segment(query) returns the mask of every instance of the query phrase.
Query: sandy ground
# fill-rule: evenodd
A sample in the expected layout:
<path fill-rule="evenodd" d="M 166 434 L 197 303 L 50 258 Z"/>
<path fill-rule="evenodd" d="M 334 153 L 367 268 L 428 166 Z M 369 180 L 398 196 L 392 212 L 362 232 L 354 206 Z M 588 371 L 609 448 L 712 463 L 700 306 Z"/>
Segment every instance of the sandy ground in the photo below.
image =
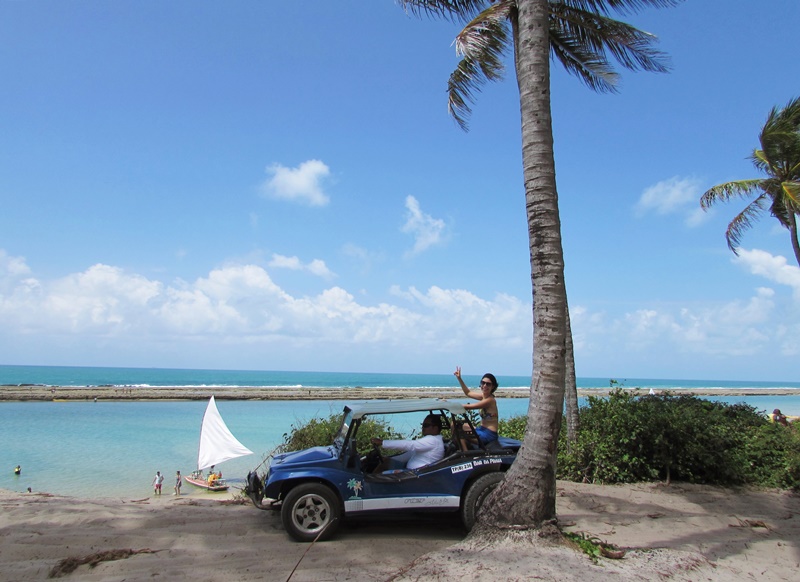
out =
<path fill-rule="evenodd" d="M 399 399 L 404 398 L 463 398 L 463 392 L 458 388 L 414 389 L 403 390 L 354 387 L 323 388 L 319 387 L 213 387 L 138 387 L 128 388 L 108 386 L 84 387 L 53 387 L 25 385 L 21 386 L 1 385 L 0 390 L 0 401 L 103 400 L 208 400 L 213 394 L 217 400 L 359 400 L 381 398 Z M 689 393 L 701 396 L 790 396 L 800 397 L 800 389 L 774 389 L 750 388 L 746 389 L 682 389 L 680 393 Z M 527 398 L 530 393 L 529 389 L 500 389 L 496 392 L 497 398 Z M 609 394 L 610 389 L 578 389 L 578 396 L 604 396 Z M 643 394 L 648 392 L 635 387 L 626 387 L 621 389 Z"/>
<path fill-rule="evenodd" d="M 251 506 L 167 496 L 124 501 L 107 499 L 88 500 L 0 491 L 0 579 L 11 581 L 46 580 L 64 559 L 97 557 L 116 550 L 113 560 L 100 560 L 95 567 L 83 563 L 63 578 L 84 581 L 194 580 L 340 581 L 347 580 L 578 580 L 585 582 L 612 580 L 798 580 L 800 569 L 800 497 L 787 492 L 736 490 L 703 486 L 644 484 L 621 486 L 601 486 L 559 482 L 558 511 L 560 525 L 567 531 L 581 532 L 627 550 L 623 559 L 600 559 L 596 564 L 584 554 L 523 532 L 512 533 L 512 539 L 498 542 L 484 536 L 465 540 L 457 520 L 449 516 L 348 520 L 334 540 L 315 544 L 296 544 L 284 533 L 278 513 L 257 510 Z"/>

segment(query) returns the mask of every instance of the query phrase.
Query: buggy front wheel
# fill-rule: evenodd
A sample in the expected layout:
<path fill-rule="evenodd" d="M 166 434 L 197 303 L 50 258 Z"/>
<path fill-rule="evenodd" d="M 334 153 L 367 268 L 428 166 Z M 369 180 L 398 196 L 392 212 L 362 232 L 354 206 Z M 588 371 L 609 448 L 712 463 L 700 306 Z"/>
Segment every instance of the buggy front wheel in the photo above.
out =
<path fill-rule="evenodd" d="M 284 527 L 291 537 L 298 541 L 305 542 L 320 541 L 328 539 L 334 535 L 338 529 L 341 519 L 341 512 L 338 497 L 331 489 L 321 483 L 304 483 L 292 488 L 283 501 L 281 512 L 282 520 Z"/>

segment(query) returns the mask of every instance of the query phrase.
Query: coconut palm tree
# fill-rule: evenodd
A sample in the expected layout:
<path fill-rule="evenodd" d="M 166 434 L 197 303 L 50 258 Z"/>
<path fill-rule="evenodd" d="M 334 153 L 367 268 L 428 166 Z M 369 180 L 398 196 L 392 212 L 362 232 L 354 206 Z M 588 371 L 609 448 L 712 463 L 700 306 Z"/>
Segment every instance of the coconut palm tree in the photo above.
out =
<path fill-rule="evenodd" d="M 549 33 L 551 55 L 592 89 L 601 92 L 613 92 L 617 90 L 618 75 L 605 54 L 609 51 L 626 68 L 663 72 L 667 70 L 664 55 L 653 49 L 654 37 L 627 24 L 608 17 L 606 2 L 571 0 L 550 0 L 549 5 Z M 508 50 L 513 34 L 513 22 L 516 12 L 516 0 L 495 0 L 462 4 L 478 4 L 484 7 L 465 27 L 456 39 L 456 47 L 462 58 L 448 83 L 448 108 L 455 119 L 465 131 L 475 91 L 486 81 L 500 79 L 503 72 L 502 56 Z M 565 389 L 568 437 L 570 442 L 576 438 L 579 424 L 574 356 L 568 308 L 566 314 L 566 382 Z M 625 10 L 624 4 L 636 5 L 640 2 L 618 2 L 611 0 L 610 4 L 619 10 Z M 675 1 L 645 2 L 654 5 L 673 5 Z M 458 2 L 445 2 L 452 10 Z M 430 10 L 432 2 L 424 2 L 426 10 Z M 462 8 L 461 17 L 468 13 Z"/>
<path fill-rule="evenodd" d="M 555 517 L 556 452 L 564 400 L 567 312 L 563 254 L 556 185 L 550 98 L 550 54 L 595 90 L 614 90 L 617 76 L 606 56 L 610 52 L 626 69 L 665 70 L 662 55 L 652 50 L 653 36 L 606 17 L 611 9 L 628 13 L 647 6 L 673 6 L 681 0 L 399 0 L 409 11 L 465 20 L 467 24 L 456 42 L 462 58 L 449 83 L 450 112 L 464 128 L 474 94 L 483 82 L 502 77 L 502 56 L 512 49 L 520 99 L 524 180 L 533 294 L 533 371 L 527 429 L 520 452 L 505 479 L 485 503 L 480 522 L 495 527 L 538 527 Z"/>
<path fill-rule="evenodd" d="M 797 217 L 800 212 L 800 98 L 795 98 L 782 108 L 773 107 L 759 135 L 760 147 L 755 149 L 750 157 L 757 169 L 766 174 L 767 178 L 739 180 L 717 185 L 705 192 L 699 200 L 704 211 L 717 202 L 726 202 L 735 197 L 747 198 L 757 196 L 730 223 L 726 231 L 727 246 L 737 255 L 743 233 L 767 210 L 789 231 L 795 258 L 800 266 L 800 243 L 798 239 Z"/>

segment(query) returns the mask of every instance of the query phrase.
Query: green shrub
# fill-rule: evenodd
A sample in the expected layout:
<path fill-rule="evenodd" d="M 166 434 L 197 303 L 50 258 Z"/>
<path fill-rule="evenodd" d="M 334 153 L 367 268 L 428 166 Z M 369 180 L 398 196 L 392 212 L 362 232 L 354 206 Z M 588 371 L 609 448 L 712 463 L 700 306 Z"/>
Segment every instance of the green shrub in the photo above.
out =
<path fill-rule="evenodd" d="M 301 450 L 316 446 L 326 446 L 332 443 L 342 423 L 342 414 L 333 414 L 325 418 L 313 418 L 297 425 L 292 424 L 289 432 L 283 434 L 283 443 L 279 448 L 280 452 L 287 452 Z M 358 451 L 368 451 L 371 447 L 369 440 L 372 436 L 384 439 L 393 439 L 402 438 L 401 434 L 394 430 L 390 425 L 379 419 L 366 418 L 359 429 L 356 440 Z"/>
<path fill-rule="evenodd" d="M 800 426 L 785 427 L 769 422 L 764 413 L 749 405 L 717 403 L 690 395 L 642 395 L 636 392 L 615 390 L 607 397 L 588 397 L 588 405 L 579 410 L 580 426 L 576 440 L 567 447 L 566 428 L 562 425 L 558 454 L 558 478 L 595 483 L 620 483 L 657 480 L 733 485 L 753 484 L 761 486 L 800 489 Z M 522 416 L 500 421 L 500 434 L 522 440 L 527 420 Z"/>
<path fill-rule="evenodd" d="M 500 418 L 498 430 L 500 435 L 522 441 L 527 425 L 527 416 L 518 416 L 507 419 Z"/>
<path fill-rule="evenodd" d="M 800 430 L 795 424 L 788 427 L 769 422 L 748 432 L 744 438 L 743 447 L 743 461 L 749 469 L 754 483 L 769 487 L 800 489 Z"/>

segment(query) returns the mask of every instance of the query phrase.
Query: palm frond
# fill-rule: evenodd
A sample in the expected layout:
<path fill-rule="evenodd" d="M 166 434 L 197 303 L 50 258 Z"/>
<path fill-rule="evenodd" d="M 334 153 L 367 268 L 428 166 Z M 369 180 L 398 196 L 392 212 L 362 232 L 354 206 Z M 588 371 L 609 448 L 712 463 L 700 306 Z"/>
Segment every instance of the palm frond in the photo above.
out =
<path fill-rule="evenodd" d="M 744 232 L 753 226 L 760 214 L 765 211 L 770 199 L 768 195 L 762 194 L 752 202 L 740 213 L 731 221 L 726 231 L 726 238 L 729 249 L 738 255 L 738 249 Z"/>
<path fill-rule="evenodd" d="M 613 11 L 619 14 L 631 14 L 639 12 L 647 8 L 659 8 L 672 7 L 680 4 L 684 0 L 560 0 L 582 10 L 603 14 L 609 14 Z"/>
<path fill-rule="evenodd" d="M 754 149 L 752 154 L 750 156 L 751 161 L 757 169 L 767 174 L 770 170 L 771 165 L 770 161 L 766 156 L 765 152 L 761 149 Z"/>
<path fill-rule="evenodd" d="M 478 13 L 483 10 L 492 3 L 492 0 L 396 0 L 405 11 L 416 16 L 426 15 L 453 21 L 462 21 L 467 20 L 473 15 Z"/>
<path fill-rule="evenodd" d="M 785 180 L 797 177 L 797 168 L 800 161 L 800 114 L 796 120 L 790 115 L 781 115 L 782 111 L 778 111 L 774 117 L 774 109 L 758 137 L 761 144 L 761 150 L 755 150 L 753 158 L 755 163 L 760 166 L 763 171 Z"/>
<path fill-rule="evenodd" d="M 770 207 L 770 214 L 777 219 L 785 228 L 789 229 L 791 224 L 791 215 L 795 213 L 790 209 L 791 201 L 782 196 L 772 197 L 772 203 Z"/>
<path fill-rule="evenodd" d="M 707 210 L 714 204 L 718 202 L 727 202 L 734 197 L 739 198 L 752 196 L 753 193 L 760 190 L 763 191 L 763 184 L 764 180 L 758 179 L 751 179 L 749 180 L 744 180 L 728 182 L 715 186 L 708 190 L 701 196 L 700 202 L 702 210 Z"/>
<path fill-rule="evenodd" d="M 469 127 L 468 121 L 472 111 L 471 104 L 475 102 L 475 93 L 485 80 L 480 75 L 480 67 L 473 59 L 464 57 L 450 76 L 447 89 L 448 95 L 448 112 L 463 131 L 468 131 Z"/>
<path fill-rule="evenodd" d="M 551 1 L 550 24 L 551 37 L 555 32 L 562 38 L 567 39 L 571 45 L 578 45 L 584 48 L 582 52 L 607 59 L 605 55 L 609 53 L 624 67 L 630 70 L 640 69 L 651 72 L 669 72 L 669 56 L 653 47 L 657 42 L 657 37 L 624 22 L 618 21 L 593 11 L 589 11 L 570 6 L 567 0 Z"/>
<path fill-rule="evenodd" d="M 467 24 L 455 39 L 456 53 L 463 56 L 448 82 L 448 110 L 462 129 L 468 130 L 468 119 L 471 112 L 470 104 L 475 102 L 475 94 L 485 82 L 497 80 L 503 77 L 504 68 L 502 60 L 504 55 L 509 49 L 509 22 L 510 16 L 516 5 L 515 0 L 501 0 L 483 11 Z"/>
<path fill-rule="evenodd" d="M 574 75 L 591 89 L 597 92 L 616 92 L 619 78 L 604 53 L 598 53 L 590 50 L 570 36 L 562 35 L 561 31 L 551 26 L 549 33 L 550 46 L 552 57 L 560 62 L 567 72 Z"/>
<path fill-rule="evenodd" d="M 499 0 L 476 15 L 462 30 L 456 37 L 454 43 L 456 47 L 457 54 L 474 57 L 488 55 L 493 58 L 505 52 L 508 41 L 508 31 L 509 21 L 512 11 L 516 9 L 516 0 Z"/>
<path fill-rule="evenodd" d="M 782 187 L 785 199 L 788 201 L 787 206 L 790 206 L 791 211 L 796 214 L 800 214 L 800 181 L 790 181 L 782 183 Z"/>
<path fill-rule="evenodd" d="M 795 163 L 790 165 L 788 169 L 789 176 L 794 180 L 800 180 L 800 158 L 799 156 Z"/>

